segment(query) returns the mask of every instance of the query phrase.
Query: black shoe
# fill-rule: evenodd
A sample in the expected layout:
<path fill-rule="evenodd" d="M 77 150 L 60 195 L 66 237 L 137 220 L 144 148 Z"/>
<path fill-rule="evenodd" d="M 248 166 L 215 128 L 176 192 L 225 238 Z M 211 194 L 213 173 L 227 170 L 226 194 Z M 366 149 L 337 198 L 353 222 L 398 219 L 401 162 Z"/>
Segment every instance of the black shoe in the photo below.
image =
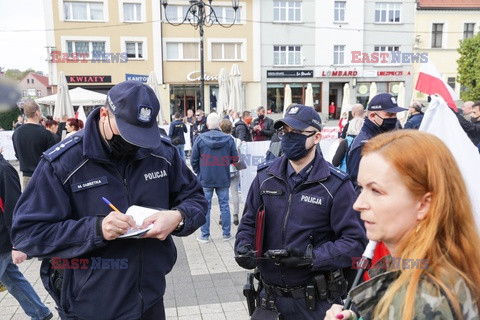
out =
<path fill-rule="evenodd" d="M 236 226 L 240 225 L 239 224 L 239 219 L 237 214 L 234 214 L 233 217 L 234 219 L 233 224 Z"/>
<path fill-rule="evenodd" d="M 50 314 L 46 316 L 43 320 L 49 320 L 53 318 L 53 313 L 50 313 Z"/>
<path fill-rule="evenodd" d="M 219 219 L 219 225 L 222 225 L 222 221 L 223 220 Z"/>

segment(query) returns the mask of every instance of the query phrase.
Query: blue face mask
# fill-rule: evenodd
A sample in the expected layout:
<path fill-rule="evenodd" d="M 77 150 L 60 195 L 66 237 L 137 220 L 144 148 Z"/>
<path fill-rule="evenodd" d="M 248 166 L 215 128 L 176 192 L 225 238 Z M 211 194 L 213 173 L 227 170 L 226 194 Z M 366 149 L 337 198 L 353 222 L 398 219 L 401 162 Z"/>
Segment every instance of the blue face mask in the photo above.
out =
<path fill-rule="evenodd" d="M 315 145 L 307 150 L 306 147 L 306 139 L 310 137 L 316 133 L 313 133 L 307 136 L 299 133 L 289 132 L 285 132 L 282 138 L 281 142 L 282 150 L 285 155 L 287 159 L 295 161 L 300 159 L 306 156 L 307 154 Z"/>

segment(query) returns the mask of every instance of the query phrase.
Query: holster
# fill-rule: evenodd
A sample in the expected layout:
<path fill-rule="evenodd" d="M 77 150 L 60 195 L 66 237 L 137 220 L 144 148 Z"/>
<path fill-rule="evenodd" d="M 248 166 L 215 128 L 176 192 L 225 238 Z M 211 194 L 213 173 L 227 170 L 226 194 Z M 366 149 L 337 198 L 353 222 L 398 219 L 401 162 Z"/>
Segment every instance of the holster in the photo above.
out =
<path fill-rule="evenodd" d="M 342 269 L 339 269 L 334 271 L 327 273 L 327 282 L 328 294 L 327 299 L 329 303 L 333 303 L 340 298 L 345 299 L 348 292 L 347 289 L 348 285 L 347 281 L 344 276 Z"/>
<path fill-rule="evenodd" d="M 254 312 L 256 307 L 256 303 L 257 293 L 255 290 L 254 285 L 254 274 L 252 273 L 248 273 L 247 276 L 247 281 L 243 289 L 243 295 L 246 297 L 248 310 L 250 316 L 252 316 Z"/>

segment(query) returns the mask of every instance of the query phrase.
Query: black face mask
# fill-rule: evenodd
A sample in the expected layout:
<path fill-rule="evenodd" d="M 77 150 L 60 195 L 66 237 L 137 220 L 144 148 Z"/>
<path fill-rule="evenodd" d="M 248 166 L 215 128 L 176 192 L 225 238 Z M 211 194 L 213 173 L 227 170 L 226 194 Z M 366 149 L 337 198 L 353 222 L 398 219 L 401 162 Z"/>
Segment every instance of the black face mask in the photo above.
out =
<path fill-rule="evenodd" d="M 112 157 L 116 159 L 120 159 L 126 157 L 132 156 L 138 151 L 139 147 L 130 143 L 125 140 L 119 135 L 113 134 L 113 130 L 111 126 L 109 118 L 108 119 L 109 126 L 112 133 L 112 138 L 106 141 L 111 150 Z M 106 136 L 105 131 L 104 132 L 104 136 Z"/>
<path fill-rule="evenodd" d="M 470 121 L 475 124 L 480 121 L 479 120 L 480 117 L 474 118 L 472 116 Z"/>
<path fill-rule="evenodd" d="M 295 161 L 301 159 L 307 155 L 308 153 L 315 145 L 307 150 L 306 147 L 306 141 L 312 134 L 308 136 L 297 133 L 289 132 L 284 134 L 281 141 L 282 150 L 285 155 L 287 159 Z"/>
<path fill-rule="evenodd" d="M 258 115 L 258 117 L 260 120 L 264 119 L 264 115 L 262 114 L 263 115 Z"/>
<path fill-rule="evenodd" d="M 382 125 L 378 126 L 380 130 L 380 131 L 385 132 L 391 131 L 395 129 L 397 121 L 397 118 L 382 118 L 380 115 L 376 114 L 379 118 L 383 120 Z"/>

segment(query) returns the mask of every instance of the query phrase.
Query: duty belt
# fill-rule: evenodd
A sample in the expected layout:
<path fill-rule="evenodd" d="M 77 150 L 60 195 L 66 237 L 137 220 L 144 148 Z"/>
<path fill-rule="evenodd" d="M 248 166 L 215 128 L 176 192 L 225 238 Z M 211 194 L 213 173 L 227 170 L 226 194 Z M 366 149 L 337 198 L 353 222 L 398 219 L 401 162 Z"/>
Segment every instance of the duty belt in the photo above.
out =
<path fill-rule="evenodd" d="M 293 287 L 289 288 L 285 287 L 281 287 L 273 285 L 269 285 L 264 282 L 263 283 L 264 287 L 268 294 L 270 294 L 276 296 L 292 298 L 297 299 L 304 299 L 305 297 L 305 292 L 306 288 L 305 286 Z"/>

